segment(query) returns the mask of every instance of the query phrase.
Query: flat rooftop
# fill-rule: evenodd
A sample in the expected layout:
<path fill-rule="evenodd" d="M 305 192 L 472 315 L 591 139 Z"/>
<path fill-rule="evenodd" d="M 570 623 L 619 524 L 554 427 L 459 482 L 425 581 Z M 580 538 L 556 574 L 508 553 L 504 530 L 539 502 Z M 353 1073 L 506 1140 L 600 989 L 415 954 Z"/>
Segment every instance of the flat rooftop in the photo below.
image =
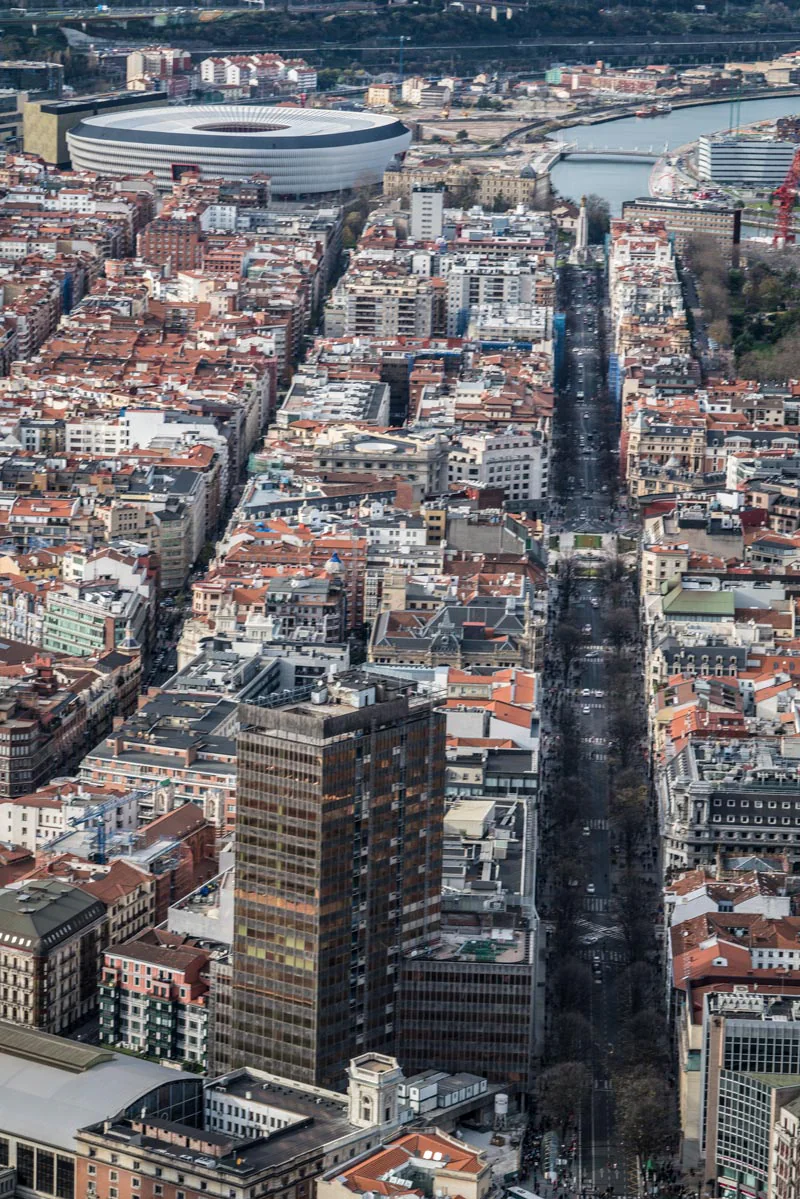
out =
<path fill-rule="evenodd" d="M 519 964 L 525 962 L 529 957 L 528 934 L 522 930 L 501 928 L 472 933 L 452 931 L 443 932 L 438 940 L 418 951 L 414 951 L 416 956 L 425 960 L 448 961 L 467 961 L 479 964 Z"/>

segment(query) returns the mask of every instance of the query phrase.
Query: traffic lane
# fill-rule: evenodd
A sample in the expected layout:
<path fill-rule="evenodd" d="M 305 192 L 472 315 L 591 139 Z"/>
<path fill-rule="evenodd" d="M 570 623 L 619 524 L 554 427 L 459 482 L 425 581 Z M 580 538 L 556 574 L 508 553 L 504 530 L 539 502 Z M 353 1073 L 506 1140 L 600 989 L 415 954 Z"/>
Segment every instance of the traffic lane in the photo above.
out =
<path fill-rule="evenodd" d="M 592 452 L 581 457 L 579 469 L 572 472 L 581 482 L 583 491 L 595 491 L 592 496 L 571 494 L 564 510 L 573 518 L 582 511 L 610 520 L 610 504 L 599 489 L 602 484 L 598 445 L 592 445 L 587 433 L 603 433 L 600 415 L 591 403 L 578 407 L 575 436 L 585 435 Z M 598 1178 L 602 1175 L 604 1185 L 612 1184 L 618 1192 L 625 1188 L 624 1172 L 616 1168 L 617 1148 L 609 1143 L 613 1128 L 610 1092 L 602 1088 L 593 1092 L 591 1101 L 592 1127 L 584 1156 L 591 1159 Z M 607 734 L 606 722 L 607 669 L 604 657 L 588 657 L 584 654 L 581 659 L 578 676 L 581 729 L 583 735 L 602 737 L 604 742 Z M 592 1024 L 613 1050 L 616 1025 L 617 996 L 613 970 L 604 967 L 604 986 L 592 988 L 595 996 Z M 608 785 L 607 766 L 602 762 L 592 762 L 587 771 L 587 814 L 590 819 L 608 819 Z M 590 832 L 592 875 L 597 895 L 608 898 L 610 889 L 609 832 L 605 829 Z M 601 642 L 604 625 L 604 610 L 591 608 L 592 587 L 581 587 L 575 607 L 575 623 L 591 625 L 593 643 Z M 589 402 L 596 394 L 597 375 L 586 361 L 577 366 L 576 377 Z M 583 713 L 583 690 L 604 692 L 601 697 L 591 695 L 589 713 Z M 578 341 L 586 343 L 585 329 L 580 329 Z"/>

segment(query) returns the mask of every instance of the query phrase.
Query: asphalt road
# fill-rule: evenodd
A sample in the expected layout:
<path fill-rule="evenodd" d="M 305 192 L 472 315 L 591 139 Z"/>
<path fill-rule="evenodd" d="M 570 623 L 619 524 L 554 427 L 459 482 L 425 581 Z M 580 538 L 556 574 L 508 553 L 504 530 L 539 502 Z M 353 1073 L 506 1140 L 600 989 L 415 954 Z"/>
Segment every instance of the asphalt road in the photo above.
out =
<path fill-rule="evenodd" d="M 555 436 L 566 452 L 567 490 L 561 497 L 562 502 L 554 502 L 551 515 L 551 530 L 610 531 L 613 526 L 613 515 L 608 496 L 608 485 L 600 468 L 600 451 L 603 441 L 605 419 L 599 408 L 599 396 L 603 375 L 601 323 L 604 319 L 599 280 L 594 270 L 566 267 L 563 274 L 561 301 L 567 314 L 567 371 L 558 406 Z"/>
<path fill-rule="evenodd" d="M 615 1139 L 609 1069 L 615 1052 L 618 1023 L 617 978 L 626 961 L 624 943 L 613 912 L 611 847 L 608 828 L 609 800 L 607 756 L 607 670 L 604 646 L 607 611 L 600 582 L 579 578 L 570 607 L 569 620 L 585 632 L 587 643 L 568 681 L 578 717 L 583 755 L 581 773 L 587 782 L 588 805 L 583 822 L 588 845 L 588 880 L 582 902 L 581 955 L 593 965 L 590 1017 L 594 1033 L 593 1091 L 582 1115 L 579 1142 L 579 1185 L 600 1192 L 613 1185 L 615 1197 L 628 1191 L 624 1155 Z M 593 532 L 610 531 L 627 524 L 627 515 L 611 506 L 600 451 L 604 433 L 599 405 L 604 371 L 600 322 L 604 319 L 602 285 L 593 270 L 568 267 L 563 274 L 564 308 L 567 314 L 567 346 L 566 375 L 557 406 L 556 433 L 578 442 L 562 509 L 553 527 Z"/>

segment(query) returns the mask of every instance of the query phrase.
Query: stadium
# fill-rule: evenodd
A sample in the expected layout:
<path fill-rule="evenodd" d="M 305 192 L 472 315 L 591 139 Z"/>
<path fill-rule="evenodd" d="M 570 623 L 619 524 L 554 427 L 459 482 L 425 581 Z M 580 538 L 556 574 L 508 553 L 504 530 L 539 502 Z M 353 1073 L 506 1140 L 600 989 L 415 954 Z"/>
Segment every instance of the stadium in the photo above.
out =
<path fill-rule="evenodd" d="M 83 119 L 66 134 L 73 168 L 105 174 L 133 175 L 154 172 L 158 187 L 166 189 L 187 170 L 193 169 L 208 177 L 242 180 L 259 173 L 269 175 L 274 200 L 295 200 L 339 193 L 360 185 L 378 182 L 391 159 L 404 153 L 412 139 L 408 128 L 392 117 L 357 112 L 261 106 L 218 104 L 115 112 Z"/>

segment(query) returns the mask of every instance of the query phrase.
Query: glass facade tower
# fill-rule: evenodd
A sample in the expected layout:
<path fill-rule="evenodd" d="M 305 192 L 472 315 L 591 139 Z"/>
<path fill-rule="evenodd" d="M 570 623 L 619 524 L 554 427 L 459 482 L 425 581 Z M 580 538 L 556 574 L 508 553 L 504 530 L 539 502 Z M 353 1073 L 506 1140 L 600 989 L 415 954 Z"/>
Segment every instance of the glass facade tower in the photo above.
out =
<path fill-rule="evenodd" d="M 242 704 L 238 744 L 237 845 L 230 1066 L 248 1064 L 304 1083 L 335 1088 L 343 1084 L 348 1059 L 367 1050 L 391 1052 L 396 1037 L 396 1006 L 400 957 L 432 939 L 439 929 L 445 746 L 444 717 L 431 702 L 373 681 L 319 687 L 309 702 L 274 708 Z"/>

